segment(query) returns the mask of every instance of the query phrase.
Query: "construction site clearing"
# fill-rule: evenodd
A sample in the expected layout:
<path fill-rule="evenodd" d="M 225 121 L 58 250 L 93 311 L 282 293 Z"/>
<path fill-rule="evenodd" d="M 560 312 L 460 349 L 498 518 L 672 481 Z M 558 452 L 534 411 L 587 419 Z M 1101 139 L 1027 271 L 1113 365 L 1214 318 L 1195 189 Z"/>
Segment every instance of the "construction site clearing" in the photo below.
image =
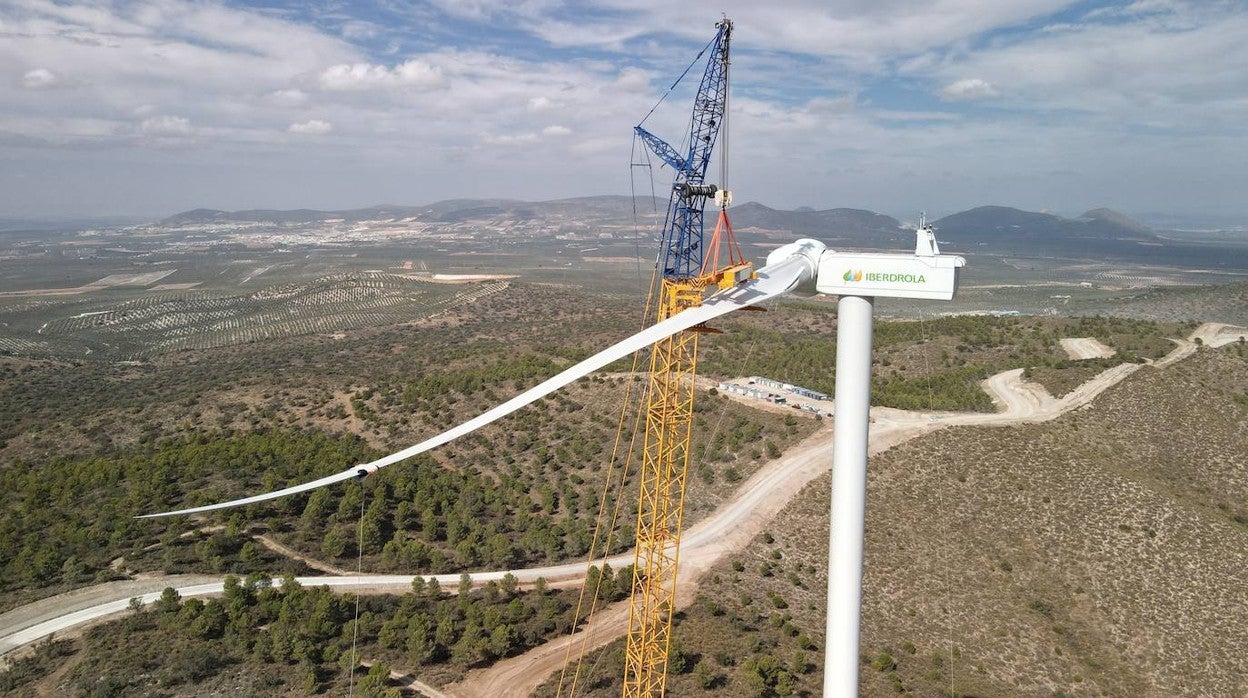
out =
<path fill-rule="evenodd" d="M 719 391 L 759 400 L 778 405 L 783 405 L 817 415 L 830 417 L 834 415 L 830 397 L 823 393 L 807 388 L 760 376 L 751 376 L 722 382 L 716 386 Z"/>

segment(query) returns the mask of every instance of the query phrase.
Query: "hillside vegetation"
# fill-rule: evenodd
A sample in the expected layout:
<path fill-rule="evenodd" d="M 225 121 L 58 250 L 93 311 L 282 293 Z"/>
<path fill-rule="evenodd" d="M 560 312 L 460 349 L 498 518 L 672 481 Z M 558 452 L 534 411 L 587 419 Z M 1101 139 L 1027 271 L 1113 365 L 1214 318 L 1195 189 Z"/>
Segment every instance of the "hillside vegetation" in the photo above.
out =
<path fill-rule="evenodd" d="M 636 329 L 635 300 L 542 284 L 516 286 L 402 325 L 357 329 L 339 337 L 305 335 L 171 354 L 140 364 L 0 358 L 0 609 L 92 583 L 153 571 L 259 574 L 237 604 L 168 600 L 162 615 L 146 610 L 123 621 L 127 642 L 110 647 L 106 629 L 75 643 L 50 645 L 4 680 L 21 689 L 67 665 L 60 688 L 85 694 L 93 671 L 104 691 L 188 692 L 156 667 L 163 647 L 185 668 L 222 687 L 249 675 L 280 683 L 247 685 L 258 692 L 338 691 L 345 675 L 336 664 L 347 636 L 320 628 L 322 611 L 341 621 L 341 599 L 268 589 L 262 577 L 305 572 L 304 563 L 275 555 L 261 543 L 270 539 L 330 565 L 413 573 L 517 567 L 584 558 L 589 548 L 620 550 L 630 546 L 637 483 L 608 479 L 608 463 L 622 464 L 639 431 L 623 401 L 638 401 L 644 381 L 625 360 L 485 429 L 360 483 L 200 518 L 135 521 L 134 514 L 216 501 L 311 479 L 422 440 L 487 409 Z M 1087 611 L 1043 570 L 1040 552 L 1067 540 L 1029 542 L 1026 523 L 996 522 L 1022 484 L 1074 508 L 1113 489 L 1112 477 L 1091 494 L 1061 489 L 1088 467 L 1140 483 L 1144 476 L 1112 469 L 1116 452 L 1098 450 L 1082 435 L 1043 436 L 1047 427 L 1028 427 L 1017 444 L 1012 430 L 958 430 L 900 449 L 900 465 L 873 466 L 872 495 L 893 517 L 870 522 L 875 567 L 890 561 L 877 546 L 904 545 L 903 560 L 920 561 L 883 585 L 903 607 L 905 635 L 867 635 L 868 649 L 901 658 L 879 675 L 936 691 L 938 666 L 916 670 L 906 659 L 935 653 L 936 604 L 955 609 L 961 652 L 984 665 L 983 685 L 1003 696 L 1010 685 L 1139 687 L 1122 678 L 1116 635 L 1080 635 Z M 807 492 L 749 553 L 707 578 L 703 600 L 685 616 L 673 695 L 720 689 L 726 695 L 813 690 L 820 641 L 823 494 Z M 877 324 L 876 403 L 919 409 L 992 409 L 977 381 L 1001 369 L 1023 367 L 1052 387 L 1115 363 L 1159 356 L 1187 327 L 1117 319 L 955 317 Z M 398 639 L 422 613 L 433 618 L 460 601 L 396 599 L 369 600 L 360 630 L 373 658 L 446 678 L 539 643 L 570 622 L 566 603 L 496 587 L 477 610 L 448 610 L 460 630 L 433 639 L 435 661 L 418 661 Z M 705 337 L 700 374 L 721 379 L 760 374 L 832 393 L 836 319 L 828 304 L 778 303 L 767 313 L 723 322 L 726 334 Z M 785 410 L 761 411 L 719 395 L 697 394 L 687 525 L 712 510 L 759 467 L 817 428 L 815 418 Z M 1196 487 L 1204 470 L 1149 481 L 1182 505 L 1238 532 L 1244 525 L 1242 470 L 1227 450 L 1202 454 L 1223 464 L 1221 479 Z M 1018 592 L 1022 613 L 979 617 L 942 599 L 959 573 L 980 579 L 983 565 L 1032 585 Z M 1019 647 L 1031 648 L 1058 625 L 1079 641 L 1025 672 L 1013 649 L 988 649 L 978 634 L 986 628 L 1020 628 Z M 1113 359 L 1072 363 L 1056 343 L 1066 336 L 1094 336 L 1118 350 Z M 1248 400 L 1240 382 L 1214 389 L 1198 380 L 1197 405 L 1227 405 L 1228 426 Z M 313 604 L 288 630 L 302 638 L 299 652 L 269 651 L 261 638 L 281 628 L 283 609 Z M 621 509 L 610 545 L 592 537 L 604 492 L 607 510 Z M 961 531 L 968 542 L 959 552 L 933 548 L 935 531 Z M 954 448 L 981 449 L 992 466 L 947 463 Z M 1163 521 L 1127 519 L 1126 526 L 1165 543 Z M 1052 525 L 1081 522 L 1087 532 L 1104 522 L 1059 509 Z M 937 561 L 949 572 L 936 592 L 921 584 Z M 1099 668 L 1056 680 L 1086 656 Z M 1241 361 L 1239 354 L 1200 355 L 1201 361 Z M 610 653 L 600 666 L 604 688 L 612 676 Z M 501 616 L 514 633 L 492 638 Z M 1021 469 L 1003 458 L 1050 463 Z M 994 601 L 1009 587 L 992 587 L 982 597 Z M 1151 455 L 1120 447 L 1143 464 Z M 133 683 L 135 661 L 149 667 Z M 933 493 L 957 505 L 932 504 Z"/>
<path fill-rule="evenodd" d="M 1170 339 L 1185 336 L 1193 326 L 1101 316 L 1067 318 L 1039 317 L 952 316 L 921 321 L 880 321 L 875 324 L 872 393 L 872 405 L 918 410 L 992 411 L 994 405 L 978 384 L 992 374 L 1015 368 L 1031 369 L 1033 379 L 1045 385 L 1058 397 L 1102 370 L 1121 363 L 1161 358 L 1174 346 Z M 832 395 L 835 388 L 835 307 L 825 303 L 780 304 L 763 316 L 748 315 L 723 322 L 728 333 L 705 342 L 700 365 L 707 374 L 726 378 L 759 375 L 800 385 Z M 1117 351 L 1107 359 L 1072 361 L 1060 347 L 1061 337 L 1095 337 Z"/>
<path fill-rule="evenodd" d="M 451 445 L 390 468 L 368 481 L 205 517 L 135 521 L 133 515 L 219 501 L 317 478 L 423 440 L 537 383 L 587 351 L 579 346 L 612 330 L 597 308 L 581 309 L 566 291 L 539 288 L 568 326 L 582 328 L 570 339 L 528 322 L 516 300 L 503 293 L 440 319 L 439 326 L 379 330 L 340 340 L 309 338 L 182 354 L 167 361 L 135 366 L 91 362 L 75 365 L 0 359 L 0 435 L 7 437 L 0 475 L 0 610 L 73 587 L 144 572 L 303 572 L 303 565 L 271 554 L 253 536 L 265 535 L 309 557 L 353 569 L 361 552 L 365 569 L 415 573 L 515 567 L 583 558 L 590 549 L 620 551 L 631 546 L 637 487 L 627 449 L 638 437 L 634 416 L 644 382 L 631 374 L 590 377 Z M 815 429 L 814 419 L 755 410 L 702 392 L 695 404 L 694 460 L 686 521 L 700 519 L 765 461 Z M 595 543 L 594 526 L 605 491 L 607 510 L 620 509 L 608 543 L 606 526 Z M 616 436 L 626 395 L 631 396 L 618 449 Z M 355 533 L 363 510 L 364 536 L 362 552 Z"/>
<path fill-rule="evenodd" d="M 390 664 L 421 670 L 421 675 L 443 682 L 475 665 L 510 656 L 565 632 L 574 621 L 576 593 L 568 591 L 548 591 L 543 584 L 524 594 L 510 577 L 473 592 L 463 583 L 454 595 L 418 577 L 408 594 L 361 597 L 358 624 L 355 620 L 355 597 L 334 595 L 327 587 L 303 587 L 288 576 L 280 586 L 263 574 L 245 578 L 227 577 L 222 598 L 183 600 L 171 587 L 151 606 L 133 602 L 127 617 L 87 632 L 83 640 L 48 642 L 0 676 L 0 689 L 7 695 L 35 695 L 39 692 L 83 696 L 153 695 L 344 695 L 353 680 L 358 696 L 400 696 L 400 689 L 389 677 Z M 68 656 L 71 662 L 57 681 L 43 678 Z M 610 600 L 620 594 L 613 581 L 603 586 L 603 597 Z M 372 667 L 365 670 L 351 660 L 368 662 Z"/>
<path fill-rule="evenodd" d="M 904 444 L 871 460 L 869 471 L 861 678 L 862 695 L 1057 696 L 1239 696 L 1248 691 L 1248 605 L 1241 572 L 1248 567 L 1248 382 L 1248 352 L 1237 346 L 1205 352 L 1163 370 L 1143 369 L 1097 399 L 1092 405 L 1045 424 L 1009 428 L 953 428 Z M 703 581 L 700 599 L 679 619 L 680 659 L 670 683 L 672 695 L 774 696 L 819 694 L 823 629 L 829 477 L 809 486 L 745 553 L 713 570 Z M 606 696 L 617 675 L 618 647 L 607 650 L 596 677 Z"/>
<path fill-rule="evenodd" d="M 1213 286 L 1198 286 L 1166 287 L 1143 290 L 1134 296 L 1115 300 L 1080 304 L 1080 312 L 1107 312 L 1118 316 L 1133 317 L 1163 322 L 1180 322 L 1192 320 L 1213 321 L 1243 326 L 1248 326 L 1248 284 L 1243 282 Z"/>

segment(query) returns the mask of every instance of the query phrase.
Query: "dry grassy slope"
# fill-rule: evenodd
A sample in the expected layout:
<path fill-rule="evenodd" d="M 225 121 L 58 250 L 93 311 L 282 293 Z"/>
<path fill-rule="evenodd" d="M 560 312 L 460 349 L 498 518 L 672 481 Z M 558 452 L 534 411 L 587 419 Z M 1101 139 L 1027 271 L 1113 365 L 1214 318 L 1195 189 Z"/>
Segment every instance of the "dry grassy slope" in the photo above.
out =
<path fill-rule="evenodd" d="M 1235 283 L 1209 286 L 1162 287 L 1148 290 L 1137 296 L 1128 298 L 1078 302 L 1070 309 L 1072 313 L 1085 314 L 1095 313 L 1172 322 L 1196 319 L 1242 325 L 1248 325 L 1248 283 Z"/>
<path fill-rule="evenodd" d="M 1084 409 L 1051 423 L 1006 429 L 952 428 L 891 450 L 871 462 L 864 599 L 863 653 L 872 656 L 887 648 L 897 661 L 896 678 L 915 695 L 947 695 L 951 675 L 958 695 L 1248 696 L 1248 592 L 1243 582 L 1248 563 L 1248 526 L 1232 519 L 1248 499 L 1248 409 L 1232 398 L 1248 391 L 1248 362 L 1228 352 L 1205 351 L 1167 370 L 1143 369 Z M 768 589 L 784 597 L 797 627 L 821 636 L 824 614 L 822 569 L 825 563 L 829 479 L 824 478 L 794 501 L 773 526 L 774 543 L 755 542 L 743 556 L 745 571 L 735 574 L 728 563 L 716 571 L 723 581 L 702 587 L 729 611 L 717 619 L 695 606 L 680 631 L 690 652 L 708 651 L 734 615 L 776 614 L 763 594 Z M 893 672 L 863 667 L 863 695 L 894 695 Z M 722 691 L 743 690 L 736 668 L 726 667 Z M 786 659 L 797 646 L 790 640 L 766 651 Z M 764 560 L 779 566 L 775 576 L 764 578 L 756 571 Z M 802 676 L 801 685 L 818 693 L 819 677 Z M 785 579 L 795 569 L 806 581 L 800 589 Z M 680 688 L 691 692 L 695 684 L 678 677 Z M 742 592 L 756 600 L 743 607 Z"/>
<path fill-rule="evenodd" d="M 960 430 L 888 454 L 874 465 L 866 587 L 864 644 L 868 647 L 898 646 L 905 641 L 933 650 L 950 631 L 939 606 L 947 602 L 953 616 L 952 638 L 962 649 L 963 688 L 1040 693 L 1061 690 L 1071 694 L 1152 695 L 1244 695 L 1248 663 L 1238 650 L 1248 644 L 1248 594 L 1242 587 L 1242 571 L 1248 567 L 1248 530 L 1210 506 L 1210 489 L 1242 502 L 1245 490 L 1246 414 L 1212 378 L 1248 387 L 1248 367 L 1241 361 L 1209 353 L 1195 358 L 1173 371 L 1145 371 L 1103 396 L 1093 408 L 1050 424 L 1014 430 Z M 980 662 L 985 672 L 965 674 Z M 915 558 L 934 558 L 916 569 Z"/>

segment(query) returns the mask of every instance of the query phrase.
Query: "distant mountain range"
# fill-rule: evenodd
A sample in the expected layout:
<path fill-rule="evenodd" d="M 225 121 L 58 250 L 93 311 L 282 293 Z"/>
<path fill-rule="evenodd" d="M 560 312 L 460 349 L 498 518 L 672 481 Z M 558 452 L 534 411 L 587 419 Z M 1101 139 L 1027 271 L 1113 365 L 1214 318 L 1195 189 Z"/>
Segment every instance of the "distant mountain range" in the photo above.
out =
<path fill-rule="evenodd" d="M 934 220 L 938 238 L 946 250 L 993 254 L 1103 259 L 1164 264 L 1216 265 L 1217 253 L 1197 243 L 1178 242 L 1121 213 L 1105 208 L 1091 210 L 1076 218 L 999 206 L 983 206 Z M 597 196 L 538 202 L 498 199 L 454 199 L 418 206 L 381 205 L 367 208 L 331 211 L 303 209 L 287 211 L 268 210 L 224 211 L 197 208 L 162 220 L 161 225 L 175 227 L 221 223 L 307 224 L 338 219 L 347 222 L 408 219 L 428 223 L 459 224 L 477 222 L 493 225 L 514 221 L 545 221 L 575 225 L 618 224 L 633 220 L 633 215 L 663 214 L 667 201 L 619 196 Z M 912 229 L 890 216 L 866 210 L 846 208 L 781 210 L 752 202 L 732 207 L 731 220 L 741 242 L 772 240 L 804 236 L 819 238 L 834 247 L 898 250 L 912 246 Z M 1248 268 L 1247 260 L 1233 261 L 1236 268 Z"/>
<path fill-rule="evenodd" d="M 634 199 L 624 196 L 596 196 L 538 202 L 503 199 L 451 199 L 420 206 L 380 205 L 366 208 L 342 210 L 314 210 L 310 209 L 280 210 L 257 209 L 232 212 L 212 209 L 197 209 L 177 214 L 160 221 L 160 225 L 175 226 L 254 222 L 281 224 L 311 223 L 340 219 L 346 222 L 411 219 L 417 221 L 435 223 L 452 223 L 481 219 L 507 218 L 513 220 L 576 216 L 588 221 L 607 218 L 619 218 L 630 214 Z M 653 211 L 656 205 L 654 199 L 638 199 L 639 212 Z M 662 200 L 657 205 L 666 205 Z"/>

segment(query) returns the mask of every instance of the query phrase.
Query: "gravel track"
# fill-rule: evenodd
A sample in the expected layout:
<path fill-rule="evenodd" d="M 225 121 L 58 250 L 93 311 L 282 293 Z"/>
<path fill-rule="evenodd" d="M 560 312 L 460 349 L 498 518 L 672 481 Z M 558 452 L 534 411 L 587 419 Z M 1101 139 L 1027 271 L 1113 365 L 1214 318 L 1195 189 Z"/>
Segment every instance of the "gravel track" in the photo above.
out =
<path fill-rule="evenodd" d="M 1083 338 L 1064 338 L 1060 340 L 1060 345 L 1070 358 L 1074 360 L 1080 360 L 1098 358 L 1107 358 L 1113 356 L 1115 351 L 1091 336 Z"/>

